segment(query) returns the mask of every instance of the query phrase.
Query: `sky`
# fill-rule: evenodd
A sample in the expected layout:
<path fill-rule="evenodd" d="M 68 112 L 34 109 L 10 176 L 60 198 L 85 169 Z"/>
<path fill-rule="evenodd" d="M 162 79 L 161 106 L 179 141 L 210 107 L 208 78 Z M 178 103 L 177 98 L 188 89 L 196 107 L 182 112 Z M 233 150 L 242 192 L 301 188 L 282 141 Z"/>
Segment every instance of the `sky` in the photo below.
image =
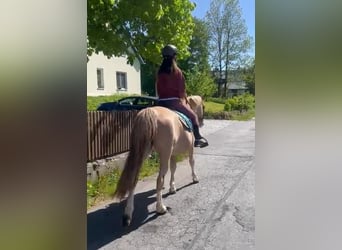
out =
<path fill-rule="evenodd" d="M 253 43 L 252 53 L 254 54 L 255 52 L 255 48 L 254 50 L 255 44 L 255 0 L 239 0 L 239 4 L 242 10 L 242 15 L 246 23 L 248 31 L 248 34 L 252 37 Z M 193 12 L 193 15 L 198 18 L 203 19 L 210 5 L 211 0 L 190 0 L 195 3 L 196 3 L 196 7 Z"/>

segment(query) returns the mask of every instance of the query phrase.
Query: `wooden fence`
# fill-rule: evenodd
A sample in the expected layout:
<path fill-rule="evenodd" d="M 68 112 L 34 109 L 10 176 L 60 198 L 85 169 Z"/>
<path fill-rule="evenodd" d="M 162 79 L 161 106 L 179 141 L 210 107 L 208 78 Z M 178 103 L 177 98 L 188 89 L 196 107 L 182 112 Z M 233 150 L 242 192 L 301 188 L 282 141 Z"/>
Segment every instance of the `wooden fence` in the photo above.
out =
<path fill-rule="evenodd" d="M 129 150 L 130 139 L 130 135 L 133 124 L 134 119 L 138 111 L 124 111 L 114 112 L 92 111 L 87 111 L 87 161 L 93 161 L 99 159 L 116 155 L 125 152 Z"/>

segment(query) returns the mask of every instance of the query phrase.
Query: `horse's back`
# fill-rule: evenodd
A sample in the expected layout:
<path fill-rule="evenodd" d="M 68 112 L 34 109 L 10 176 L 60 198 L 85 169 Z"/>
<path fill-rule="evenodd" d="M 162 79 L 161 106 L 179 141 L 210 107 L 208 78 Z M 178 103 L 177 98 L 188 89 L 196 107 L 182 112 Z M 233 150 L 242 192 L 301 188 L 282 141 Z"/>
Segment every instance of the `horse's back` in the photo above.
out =
<path fill-rule="evenodd" d="M 157 124 L 157 130 L 155 138 L 153 143 L 154 147 L 157 152 L 163 151 L 167 148 L 172 148 L 173 154 L 177 154 L 182 153 L 189 151 L 189 148 L 192 148 L 193 142 L 193 138 L 192 133 L 184 129 L 183 125 L 179 119 L 177 113 L 167 108 L 159 106 L 149 107 L 149 112 L 153 111 L 155 115 Z"/>

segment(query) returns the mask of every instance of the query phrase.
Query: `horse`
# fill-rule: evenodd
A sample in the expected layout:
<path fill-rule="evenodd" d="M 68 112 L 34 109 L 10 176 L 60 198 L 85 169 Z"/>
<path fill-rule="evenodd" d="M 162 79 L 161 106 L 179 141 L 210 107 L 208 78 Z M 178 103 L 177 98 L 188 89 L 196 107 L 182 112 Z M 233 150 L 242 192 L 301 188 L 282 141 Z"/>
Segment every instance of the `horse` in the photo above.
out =
<path fill-rule="evenodd" d="M 176 168 L 176 156 L 180 154 L 188 154 L 189 158 L 189 163 L 191 167 L 193 184 L 199 182 L 194 169 L 195 162 L 193 154 L 194 152 L 194 136 L 192 132 L 185 128 L 177 113 L 170 109 L 160 106 L 152 106 L 139 111 L 134 121 L 130 139 L 130 150 L 117 186 L 114 196 L 121 200 L 128 194 L 122 222 L 124 226 L 129 226 L 131 222 L 134 208 L 134 191 L 138 180 L 138 176 L 143 162 L 146 158 L 153 150 L 158 153 L 160 161 L 159 172 L 156 183 L 156 210 L 157 214 L 165 214 L 168 208 L 163 204 L 162 195 L 162 190 L 164 186 L 164 179 L 169 167 L 171 171 L 170 186 L 169 192 L 173 195 L 176 191 L 174 179 L 174 175 Z M 187 102 L 198 117 L 200 127 L 203 126 L 203 122 L 204 104 L 203 99 L 199 96 L 188 96 Z"/>

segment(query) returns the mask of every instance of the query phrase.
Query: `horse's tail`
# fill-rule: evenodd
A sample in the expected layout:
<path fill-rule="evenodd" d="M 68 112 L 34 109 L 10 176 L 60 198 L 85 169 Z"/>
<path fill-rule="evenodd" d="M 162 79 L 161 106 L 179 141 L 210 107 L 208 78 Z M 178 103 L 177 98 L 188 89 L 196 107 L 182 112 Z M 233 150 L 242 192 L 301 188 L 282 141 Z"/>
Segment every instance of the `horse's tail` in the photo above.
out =
<path fill-rule="evenodd" d="M 157 117 L 153 110 L 149 108 L 146 108 L 138 113 L 135 119 L 131 134 L 130 143 L 130 150 L 127 158 L 114 195 L 120 199 L 124 198 L 127 192 L 133 190 L 138 180 L 138 176 L 143 162 L 147 155 L 151 151 L 152 147 L 153 139 L 156 133 L 157 127 Z"/>

